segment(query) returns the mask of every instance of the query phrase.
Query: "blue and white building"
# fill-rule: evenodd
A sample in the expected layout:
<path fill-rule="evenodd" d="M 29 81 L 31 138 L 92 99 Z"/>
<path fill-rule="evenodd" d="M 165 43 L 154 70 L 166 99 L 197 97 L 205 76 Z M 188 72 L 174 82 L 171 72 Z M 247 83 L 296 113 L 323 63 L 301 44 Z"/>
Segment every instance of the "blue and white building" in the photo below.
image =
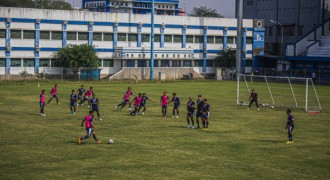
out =
<path fill-rule="evenodd" d="M 33 9 L 0 7 L 0 74 L 18 74 L 25 70 L 32 74 L 41 73 L 55 74 L 59 72 L 59 67 L 55 67 L 54 59 L 52 59 L 53 53 L 69 44 L 81 44 L 86 43 L 94 47 L 100 59 L 99 63 L 102 76 L 108 76 L 121 70 L 125 67 L 149 67 L 151 31 L 150 14 L 144 15 L 123 13 L 119 15 L 112 13 Z M 173 16 L 155 16 L 155 67 L 190 67 L 199 73 L 208 74 L 214 74 L 213 60 L 220 50 L 230 47 L 236 49 L 237 20 L 224 18 L 204 18 Z M 252 72 L 252 67 L 259 65 L 254 59 L 256 55 L 262 55 L 264 46 L 264 34 L 263 21 L 248 19 L 243 21 L 243 69 L 247 72 Z"/>
<path fill-rule="evenodd" d="M 151 0 L 83 0 L 82 5 L 83 9 L 87 9 L 91 11 L 108 12 L 116 13 L 147 14 L 151 13 Z M 177 0 L 155 0 L 155 14 L 160 15 L 173 15 L 178 16 L 179 12 L 179 1 Z"/>

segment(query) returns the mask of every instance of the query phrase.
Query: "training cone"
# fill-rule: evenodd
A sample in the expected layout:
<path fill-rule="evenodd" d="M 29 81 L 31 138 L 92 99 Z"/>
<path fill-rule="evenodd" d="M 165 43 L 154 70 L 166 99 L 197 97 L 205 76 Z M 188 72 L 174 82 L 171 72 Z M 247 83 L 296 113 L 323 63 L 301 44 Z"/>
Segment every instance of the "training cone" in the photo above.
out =
<path fill-rule="evenodd" d="M 314 115 L 316 114 L 319 114 L 321 112 L 317 111 L 311 111 L 313 112 L 309 112 Z"/>

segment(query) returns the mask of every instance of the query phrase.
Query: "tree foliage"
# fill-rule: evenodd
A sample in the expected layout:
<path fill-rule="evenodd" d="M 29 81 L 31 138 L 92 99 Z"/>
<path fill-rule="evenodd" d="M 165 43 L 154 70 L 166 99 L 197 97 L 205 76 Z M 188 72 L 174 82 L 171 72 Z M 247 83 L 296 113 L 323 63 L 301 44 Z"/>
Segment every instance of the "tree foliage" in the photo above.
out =
<path fill-rule="evenodd" d="M 92 46 L 90 46 L 87 44 L 82 44 L 80 45 L 68 45 L 64 48 L 61 49 L 53 54 L 53 58 L 56 59 L 55 64 L 55 66 L 60 67 L 67 67 L 71 68 L 74 73 L 77 74 L 80 69 L 87 68 L 91 69 L 99 67 L 98 66 L 99 59 L 95 50 Z"/>
<path fill-rule="evenodd" d="M 18 7 L 29 8 L 48 9 L 52 9 L 69 10 L 73 10 L 73 8 L 70 3 L 66 2 L 63 0 L 0 0 L 0 6 L 5 7 Z"/>
<path fill-rule="evenodd" d="M 208 8 L 204 6 L 200 6 L 202 7 L 194 7 L 190 14 L 190 16 L 199 17 L 212 17 L 223 18 L 223 16 L 216 11 L 218 10 L 214 9 Z"/>
<path fill-rule="evenodd" d="M 214 60 L 215 66 L 217 67 L 232 68 L 236 66 L 236 50 L 232 50 L 231 48 L 226 48 L 228 49 L 224 49 L 220 51 L 219 51 L 218 55 Z"/>

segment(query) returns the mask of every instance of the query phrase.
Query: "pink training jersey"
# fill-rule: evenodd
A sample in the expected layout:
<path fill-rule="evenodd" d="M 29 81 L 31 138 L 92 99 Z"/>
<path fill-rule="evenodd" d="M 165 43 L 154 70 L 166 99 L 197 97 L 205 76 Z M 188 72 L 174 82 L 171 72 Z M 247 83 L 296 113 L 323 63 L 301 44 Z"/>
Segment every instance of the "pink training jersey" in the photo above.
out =
<path fill-rule="evenodd" d="M 130 96 L 131 95 L 129 91 L 128 91 L 124 93 L 123 99 L 125 100 L 129 100 Z"/>
<path fill-rule="evenodd" d="M 57 87 L 53 87 L 55 88 L 52 88 L 51 93 L 52 95 L 56 95 L 57 93 Z"/>
<path fill-rule="evenodd" d="M 161 97 L 161 101 L 163 106 L 168 104 L 168 99 L 170 98 L 166 95 L 165 95 Z"/>
<path fill-rule="evenodd" d="M 87 115 L 85 118 L 85 122 L 86 128 L 91 128 L 92 127 L 91 123 L 93 118 L 91 115 Z"/>
<path fill-rule="evenodd" d="M 86 97 L 88 97 L 93 94 L 93 90 L 88 90 L 86 94 Z"/>
<path fill-rule="evenodd" d="M 44 94 L 40 94 L 40 103 L 45 103 L 45 95 Z"/>
<path fill-rule="evenodd" d="M 140 105 L 141 101 L 142 101 L 142 97 L 136 97 L 134 103 L 134 105 Z"/>

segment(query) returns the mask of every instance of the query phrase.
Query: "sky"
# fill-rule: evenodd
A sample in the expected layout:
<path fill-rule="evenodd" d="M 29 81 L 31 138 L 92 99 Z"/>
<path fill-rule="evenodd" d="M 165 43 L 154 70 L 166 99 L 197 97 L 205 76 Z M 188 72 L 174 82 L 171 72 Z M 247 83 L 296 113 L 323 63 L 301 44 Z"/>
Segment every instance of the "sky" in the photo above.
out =
<path fill-rule="evenodd" d="M 216 9 L 218 13 L 222 14 L 224 17 L 229 18 L 234 18 L 235 16 L 235 0 L 179 0 L 180 4 L 180 7 L 184 8 L 186 12 L 190 13 L 193 8 L 196 7 L 205 6 L 208 8 Z M 71 3 L 76 7 L 80 7 L 81 5 L 81 1 L 83 0 L 64 0 Z"/>

